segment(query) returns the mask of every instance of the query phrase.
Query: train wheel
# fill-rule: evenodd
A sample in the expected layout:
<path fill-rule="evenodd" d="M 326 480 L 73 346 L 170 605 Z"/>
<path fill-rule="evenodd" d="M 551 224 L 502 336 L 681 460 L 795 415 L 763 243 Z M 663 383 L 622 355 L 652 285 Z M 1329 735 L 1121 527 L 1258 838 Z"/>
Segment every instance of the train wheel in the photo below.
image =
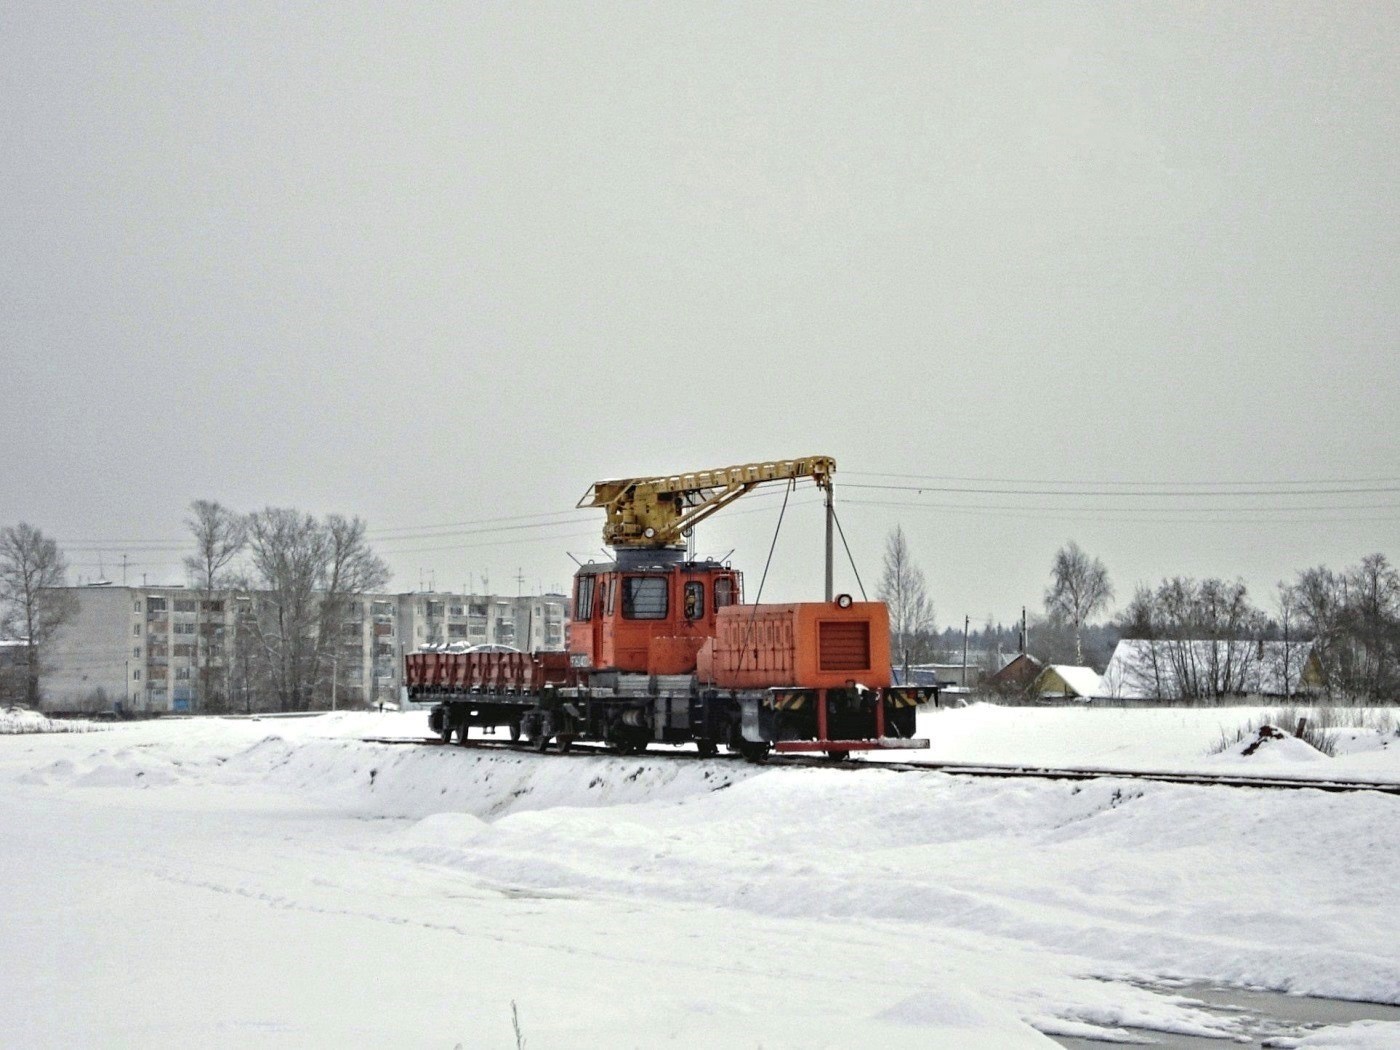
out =
<path fill-rule="evenodd" d="M 718 753 L 718 746 L 716 742 L 707 738 L 703 738 L 697 741 L 697 747 L 700 757 L 705 758 L 714 758 Z"/>
<path fill-rule="evenodd" d="M 831 750 L 826 753 L 830 760 L 836 762 L 841 762 L 850 759 L 851 755 L 851 751 L 839 750 Z"/>
<path fill-rule="evenodd" d="M 566 735 L 561 735 L 556 738 L 557 748 L 560 754 L 567 754 L 571 749 L 574 737 Z"/>

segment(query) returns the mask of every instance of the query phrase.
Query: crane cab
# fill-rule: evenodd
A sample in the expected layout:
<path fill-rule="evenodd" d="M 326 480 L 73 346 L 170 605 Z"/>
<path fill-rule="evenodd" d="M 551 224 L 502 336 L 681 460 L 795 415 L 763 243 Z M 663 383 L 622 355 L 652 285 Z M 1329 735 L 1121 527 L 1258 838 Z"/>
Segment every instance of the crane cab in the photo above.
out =
<path fill-rule="evenodd" d="M 716 635 L 718 610 L 741 603 L 742 574 L 718 562 L 668 560 L 665 552 L 651 551 L 646 559 L 631 551 L 623 561 L 583 565 L 575 575 L 569 632 L 570 662 L 581 669 L 658 675 L 687 674 L 696 670 L 696 655 L 704 642 Z"/>

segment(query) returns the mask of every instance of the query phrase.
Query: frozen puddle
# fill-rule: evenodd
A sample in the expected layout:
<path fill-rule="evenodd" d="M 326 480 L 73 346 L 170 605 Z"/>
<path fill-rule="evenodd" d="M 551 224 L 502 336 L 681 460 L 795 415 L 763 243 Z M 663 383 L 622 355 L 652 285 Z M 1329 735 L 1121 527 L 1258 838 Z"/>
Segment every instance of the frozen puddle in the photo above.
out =
<path fill-rule="evenodd" d="M 1326 1026 L 1345 1025 L 1360 1021 L 1379 1021 L 1396 1024 L 1395 1045 L 1400 1046 L 1400 1006 L 1293 995 L 1278 992 L 1213 986 L 1202 984 L 1173 984 L 1154 987 L 1159 990 L 1199 1001 L 1206 1011 L 1234 1021 L 1240 1034 L 1231 1040 L 1138 1029 L 1123 1029 L 1143 1044 L 1170 1050 L 1221 1049 L 1227 1047 L 1267 1048 L 1292 1046 L 1291 1040 L 1300 1038 Z M 1120 1039 L 1098 1040 L 1079 1037 L 1054 1036 L 1055 1041 L 1069 1050 L 1100 1050 L 1113 1045 L 1125 1045 Z M 1366 1045 L 1392 1045 L 1383 1042 Z"/>

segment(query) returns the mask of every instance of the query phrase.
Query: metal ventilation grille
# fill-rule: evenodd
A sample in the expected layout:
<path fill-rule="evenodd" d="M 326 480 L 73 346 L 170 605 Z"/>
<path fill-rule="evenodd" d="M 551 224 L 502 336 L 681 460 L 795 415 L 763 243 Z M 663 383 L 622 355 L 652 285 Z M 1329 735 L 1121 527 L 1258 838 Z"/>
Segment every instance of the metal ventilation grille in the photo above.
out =
<path fill-rule="evenodd" d="M 870 666 L 870 642 L 869 623 L 862 621 L 826 621 L 819 623 L 819 670 L 824 671 L 851 671 L 868 670 Z"/>

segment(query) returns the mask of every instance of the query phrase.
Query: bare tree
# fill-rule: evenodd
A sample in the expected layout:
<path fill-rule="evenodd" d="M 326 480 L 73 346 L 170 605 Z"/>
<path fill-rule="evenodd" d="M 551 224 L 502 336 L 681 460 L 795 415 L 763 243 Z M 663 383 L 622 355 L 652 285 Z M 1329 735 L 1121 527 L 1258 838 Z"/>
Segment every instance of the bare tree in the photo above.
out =
<path fill-rule="evenodd" d="M 190 504 L 191 516 L 184 521 L 195 542 L 195 554 L 184 558 L 184 565 L 192 583 L 201 595 L 196 616 L 196 637 L 195 646 L 196 676 L 200 683 L 196 704 L 206 706 L 215 700 L 214 679 L 214 659 L 216 642 L 222 647 L 222 640 L 217 637 L 213 619 L 207 626 L 204 620 L 205 612 L 214 612 L 217 593 L 227 588 L 233 580 L 228 568 L 246 543 L 247 526 L 244 518 L 215 501 L 197 500 Z M 220 659 L 226 658 L 227 653 L 219 652 Z"/>
<path fill-rule="evenodd" d="M 334 626 L 350 594 L 383 587 L 389 579 L 388 567 L 368 548 L 363 521 L 331 516 L 324 523 L 290 508 L 267 508 L 248 517 L 248 545 L 257 609 L 249 625 L 258 640 L 257 653 L 267 681 L 283 710 L 307 710 L 324 681 L 325 664 L 338 638 Z"/>
<path fill-rule="evenodd" d="M 40 530 L 25 523 L 0 529 L 0 632 L 17 636 L 28 642 L 25 648 L 25 701 L 32 707 L 38 707 L 41 663 L 44 648 L 59 628 L 76 613 L 77 603 L 72 594 L 65 591 L 67 564 L 55 541 L 44 536 Z"/>
<path fill-rule="evenodd" d="M 1124 636 L 1139 642 L 1133 664 L 1123 667 L 1123 679 L 1115 684 L 1161 698 L 1213 699 L 1242 694 L 1258 686 L 1264 649 L 1262 642 L 1267 626 L 1263 614 L 1250 603 L 1244 583 L 1213 578 L 1201 580 L 1179 576 L 1164 580 L 1155 592 L 1139 586 L 1120 623 Z"/>
<path fill-rule="evenodd" d="M 1051 618 L 1066 621 L 1074 626 L 1076 663 L 1083 664 L 1082 639 L 1083 625 L 1088 618 L 1107 604 L 1114 592 L 1104 565 L 1098 558 L 1091 558 L 1072 540 L 1056 553 L 1052 566 L 1052 581 L 1044 600 L 1047 613 Z"/>
<path fill-rule="evenodd" d="M 326 561 L 326 542 L 324 531 L 313 517 L 288 508 L 269 508 L 248 516 L 248 547 L 257 593 L 257 613 L 250 625 L 258 637 L 258 656 L 266 671 L 266 678 L 283 711 L 306 710 L 314 683 L 319 613 L 317 590 Z"/>
<path fill-rule="evenodd" d="M 1271 660 L 1273 677 L 1282 690 L 1285 697 L 1289 698 L 1301 683 L 1304 659 L 1308 643 L 1298 638 L 1300 622 L 1300 600 L 1297 588 L 1281 580 L 1276 587 L 1275 603 L 1277 612 L 1277 624 L 1281 645 L 1277 646 Z"/>
<path fill-rule="evenodd" d="M 912 559 L 902 527 L 897 526 L 886 538 L 881 581 L 876 594 L 888 606 L 893 654 L 897 660 L 919 662 L 931 654 L 934 625 L 934 608 L 928 597 L 925 576 Z"/>
<path fill-rule="evenodd" d="M 1292 588 L 1299 617 L 1313 643 L 1312 652 L 1321 671 L 1323 688 L 1330 700 L 1345 691 L 1349 650 L 1345 628 L 1347 610 L 1345 579 L 1323 566 L 1302 570 Z"/>
<path fill-rule="evenodd" d="M 1345 575 L 1347 611 L 1344 621 L 1354 654 L 1351 663 L 1350 687 L 1353 693 L 1373 701 L 1385 698 L 1400 686 L 1400 667 L 1396 664 L 1400 653 L 1400 573 L 1378 552 L 1364 557 L 1359 565 L 1347 570 Z"/>
<path fill-rule="evenodd" d="M 341 673 L 335 647 L 341 645 L 347 634 L 341 629 L 349 612 L 347 596 L 381 589 L 388 583 L 390 572 L 385 562 L 373 553 L 365 539 L 366 525 L 359 517 L 349 519 L 336 515 L 329 515 L 325 522 L 328 544 L 328 560 L 327 577 L 319 631 L 318 678 L 324 669 L 326 658 L 330 658 L 332 680 Z M 353 647 L 363 675 L 362 646 L 359 631 L 353 633 Z"/>

